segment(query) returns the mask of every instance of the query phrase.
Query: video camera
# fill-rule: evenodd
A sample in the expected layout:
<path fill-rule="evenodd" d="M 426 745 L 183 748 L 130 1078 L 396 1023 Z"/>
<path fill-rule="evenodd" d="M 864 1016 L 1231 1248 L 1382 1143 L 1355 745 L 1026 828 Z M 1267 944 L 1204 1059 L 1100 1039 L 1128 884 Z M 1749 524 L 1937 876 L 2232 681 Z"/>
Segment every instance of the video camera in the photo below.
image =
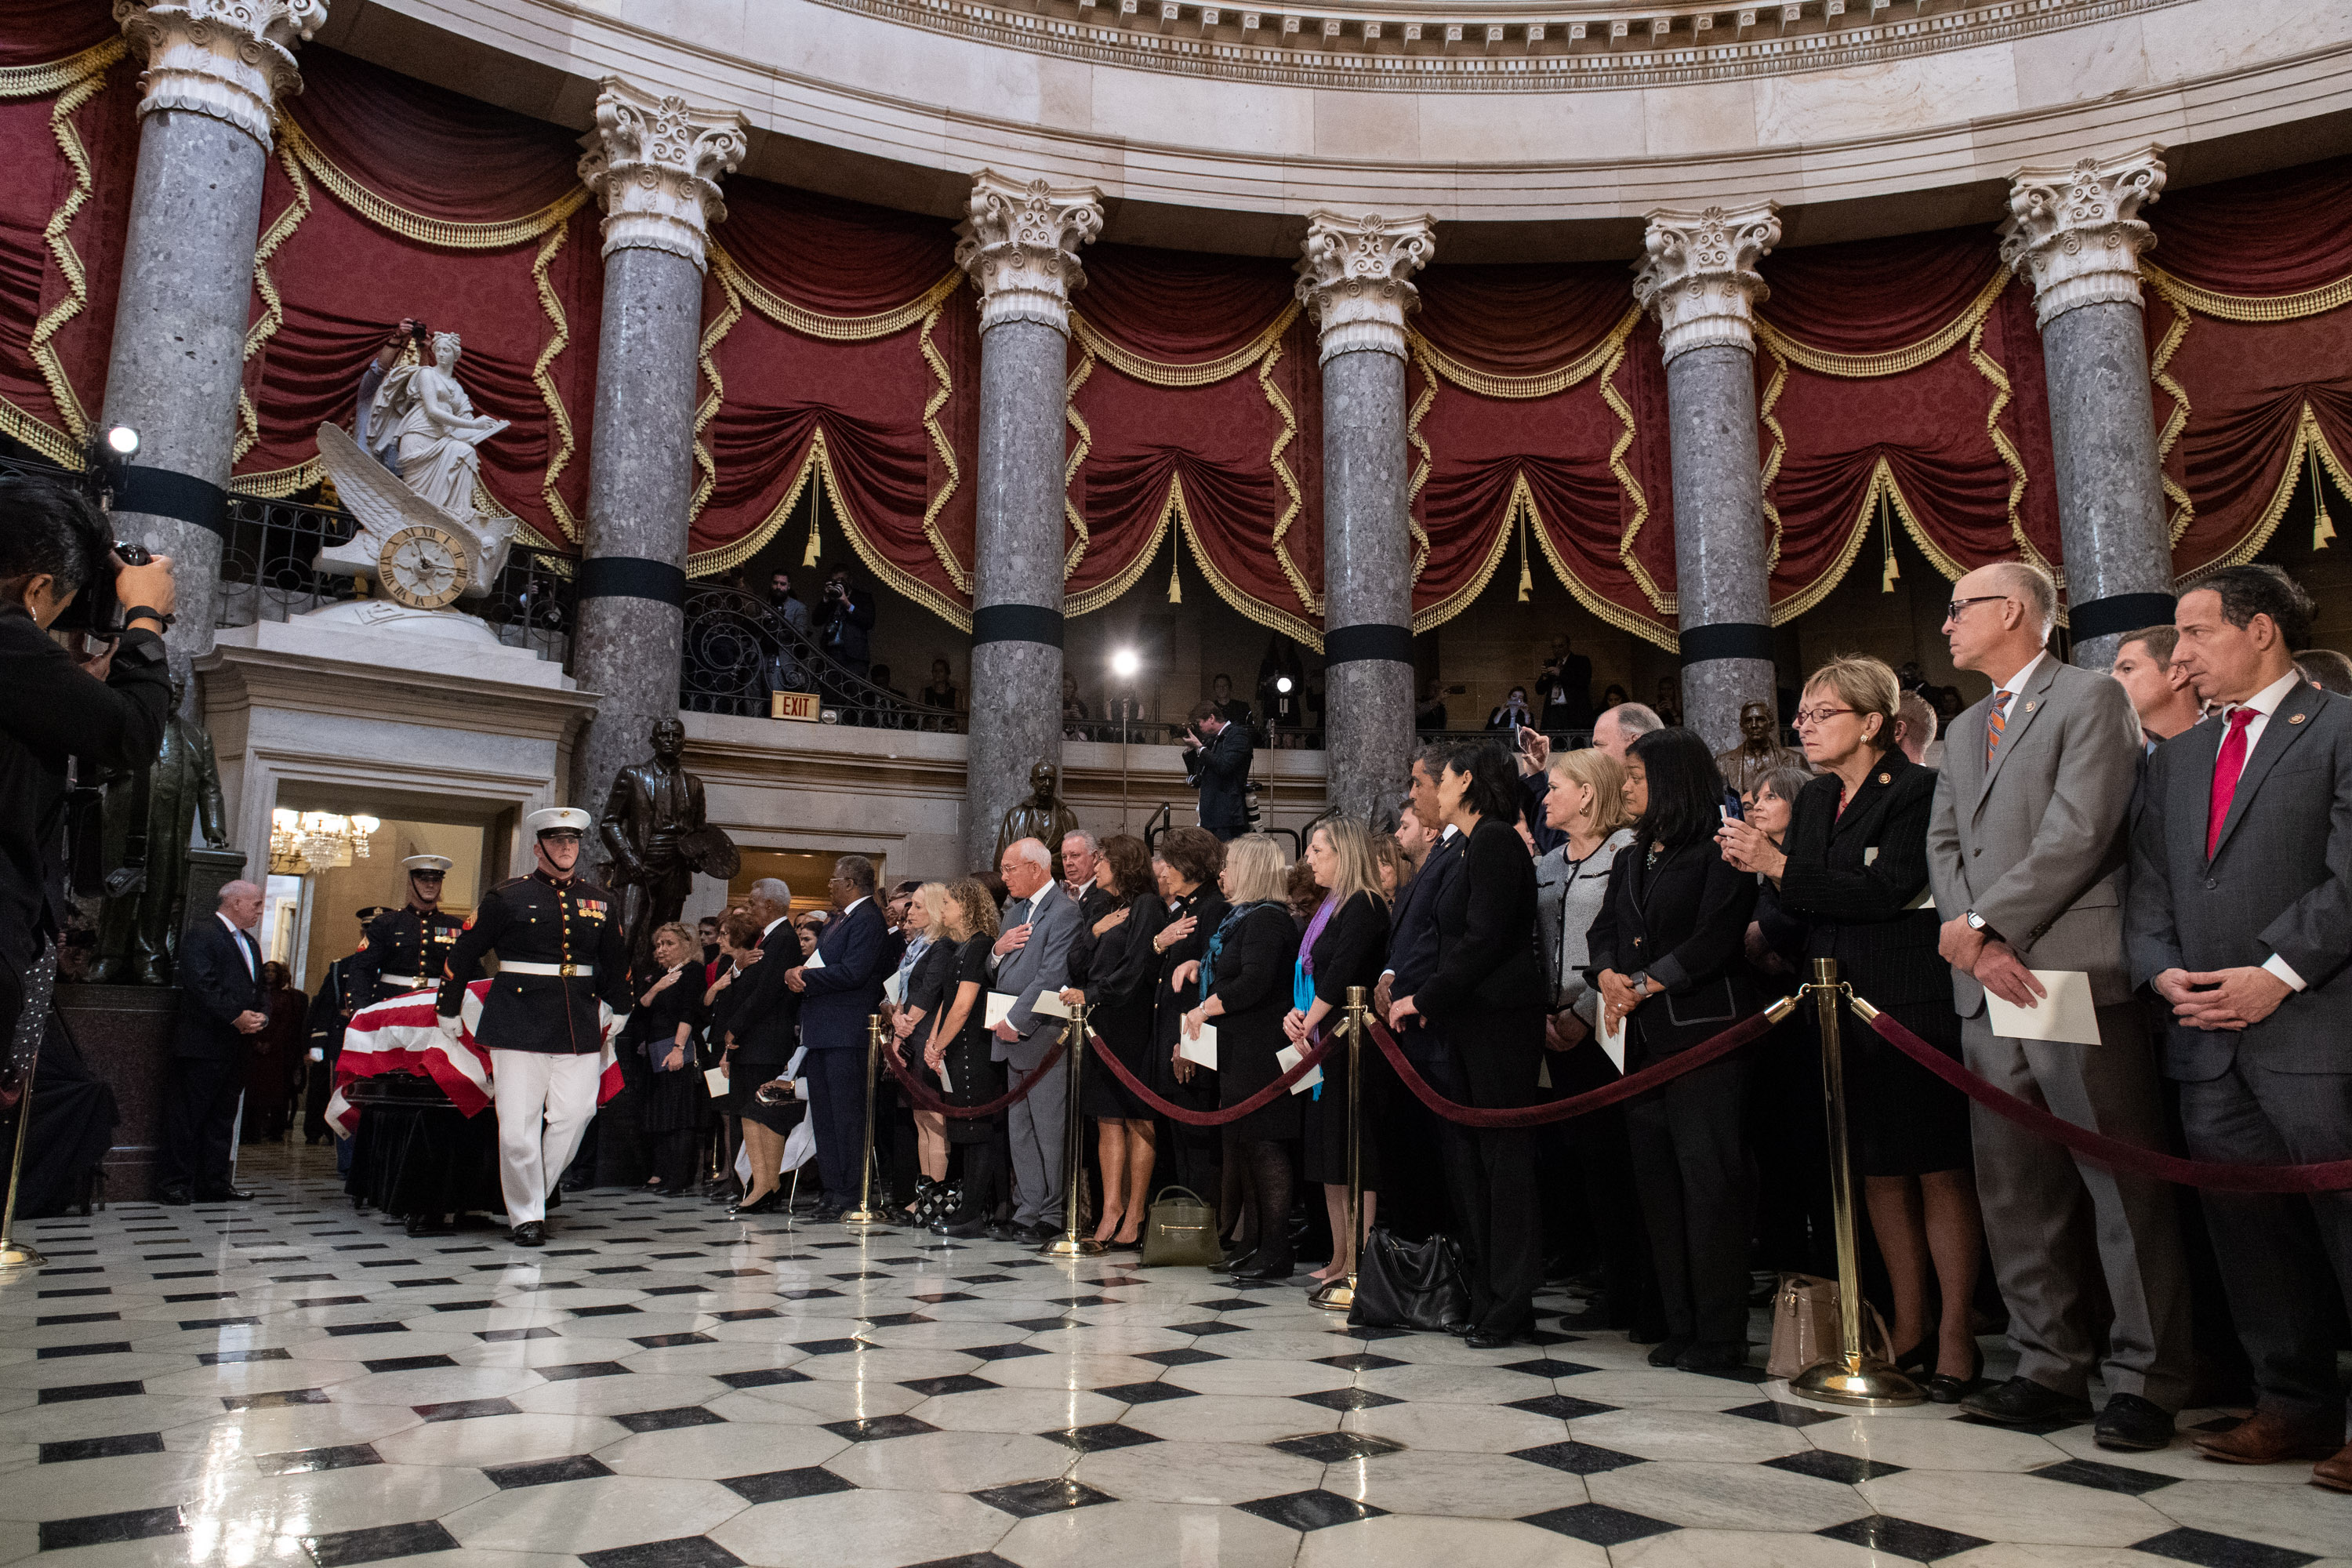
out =
<path fill-rule="evenodd" d="M 121 636 L 121 605 L 115 591 L 116 564 L 148 565 L 154 558 L 142 545 L 116 540 L 108 509 L 127 480 L 126 459 L 137 452 L 138 435 L 123 426 L 101 435 L 94 433 L 86 447 L 78 485 L 90 502 L 92 523 L 79 530 L 84 552 L 84 585 L 54 623 L 56 628 L 110 640 Z"/>

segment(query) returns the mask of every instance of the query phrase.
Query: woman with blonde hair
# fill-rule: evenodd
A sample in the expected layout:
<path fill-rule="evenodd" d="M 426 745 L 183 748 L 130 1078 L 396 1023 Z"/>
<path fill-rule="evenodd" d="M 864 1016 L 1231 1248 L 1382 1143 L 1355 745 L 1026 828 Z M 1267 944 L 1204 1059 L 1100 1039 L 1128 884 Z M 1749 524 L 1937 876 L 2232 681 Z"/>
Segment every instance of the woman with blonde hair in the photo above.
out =
<path fill-rule="evenodd" d="M 1283 1025 L 1291 999 L 1286 984 L 1298 947 L 1298 932 L 1286 904 L 1286 868 L 1273 838 L 1254 833 L 1228 843 L 1221 885 L 1231 906 L 1200 960 L 1178 969 L 1179 986 L 1197 984 L 1200 1001 L 1183 1015 L 1180 1026 L 1183 1041 L 1198 1040 L 1203 1024 L 1215 1023 L 1221 1107 L 1231 1108 L 1265 1088 L 1281 1073 L 1275 1057 L 1286 1044 Z M 1289 1279 L 1295 1260 L 1286 1223 L 1293 1184 L 1287 1142 L 1297 1137 L 1302 1124 L 1297 1095 L 1279 1094 L 1270 1103 L 1227 1127 L 1234 1163 L 1244 1172 L 1255 1200 L 1255 1250 L 1231 1264 L 1235 1279 L 1277 1282 Z"/>
<path fill-rule="evenodd" d="M 649 1073 L 644 1094 L 641 1128 L 651 1148 L 653 1173 L 645 1185 L 649 1192 L 689 1193 L 694 1184 L 695 1140 L 702 1096 L 696 1058 L 696 1036 L 705 1017 L 700 993 L 699 944 L 692 930 L 679 922 L 668 922 L 653 931 L 650 943 L 658 977 L 644 989 L 616 1048 L 642 1056 Z"/>
<path fill-rule="evenodd" d="M 922 1061 L 929 1029 L 922 1027 L 939 1010 L 953 988 L 961 949 L 948 935 L 947 916 L 954 902 L 948 883 L 934 881 L 923 883 L 911 896 L 902 927 L 924 945 L 904 978 L 899 1002 L 890 1017 L 900 1057 L 916 1080 L 935 1090 L 939 1080 Z M 927 1226 L 958 1205 L 947 1183 L 949 1141 L 944 1114 L 917 1108 L 912 1111 L 917 1135 L 919 1174 L 915 1202 L 906 1216 L 909 1222 Z"/>
<path fill-rule="evenodd" d="M 942 1099 L 958 1107 L 981 1105 L 1000 1098 L 1005 1091 L 1003 1065 L 992 1059 L 992 1034 L 984 1026 L 983 995 L 989 988 L 991 950 L 998 932 L 998 907 L 987 887 L 969 877 L 945 889 L 944 937 L 957 953 L 951 988 L 934 1010 L 923 1053 L 924 1063 L 942 1082 Z M 1003 1112 L 986 1118 L 943 1117 L 947 1140 L 964 1148 L 961 1208 L 933 1222 L 934 1232 L 966 1238 L 1000 1230 L 995 1213 L 1006 1189 L 1005 1151 L 1001 1140 Z"/>
<path fill-rule="evenodd" d="M 1294 1006 L 1283 1023 L 1291 1044 L 1304 1051 L 1320 1033 L 1337 1033 L 1350 987 L 1361 987 L 1368 1002 L 1382 970 L 1389 940 L 1391 899 L 1382 891 L 1374 839 L 1362 824 L 1333 817 L 1311 828 L 1303 859 L 1322 896 L 1302 937 L 1292 984 Z M 1349 1065 L 1343 1047 L 1326 1058 L 1307 1126 L 1306 1179 L 1323 1184 L 1333 1239 L 1333 1258 L 1312 1277 L 1320 1284 L 1352 1272 L 1360 1237 L 1350 1237 L 1347 1214 L 1349 1176 Z M 1376 1210 L 1381 1168 L 1379 1139 L 1385 1075 L 1367 1071 L 1360 1100 L 1360 1168 L 1362 1231 L 1368 1233 Z"/>

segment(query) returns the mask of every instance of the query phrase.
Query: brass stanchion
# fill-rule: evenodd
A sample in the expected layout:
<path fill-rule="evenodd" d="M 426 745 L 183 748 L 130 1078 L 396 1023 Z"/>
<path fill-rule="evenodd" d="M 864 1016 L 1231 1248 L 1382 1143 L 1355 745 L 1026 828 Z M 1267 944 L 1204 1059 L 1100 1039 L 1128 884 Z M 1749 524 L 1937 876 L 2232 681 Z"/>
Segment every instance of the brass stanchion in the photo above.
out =
<path fill-rule="evenodd" d="M 14 1237 L 13 1226 L 30 1120 L 35 1072 L 37 1061 L 28 1062 L 18 1102 L 18 1126 L 14 1145 L 5 1211 L 0 1211 L 0 1270 L 45 1266 L 47 1259 L 31 1245 L 18 1244 Z"/>
<path fill-rule="evenodd" d="M 1081 1099 L 1083 1065 L 1087 1045 L 1087 1006 L 1083 1002 L 1073 1007 L 1066 1036 L 1066 1058 L 1068 1065 L 1065 1163 L 1065 1230 L 1040 1246 L 1040 1256 L 1067 1258 L 1099 1256 L 1108 1250 L 1105 1244 L 1090 1237 L 1080 1235 L 1080 1192 L 1084 1165 L 1082 1147 L 1084 1119 Z"/>
<path fill-rule="evenodd" d="M 1352 985 L 1348 989 L 1343 1028 L 1347 1036 L 1349 1069 L 1348 1119 L 1349 1139 L 1349 1190 L 1347 1218 L 1350 1267 L 1345 1277 L 1331 1280 L 1309 1298 L 1314 1308 L 1346 1312 L 1355 1304 L 1362 1241 L 1361 1133 L 1360 1116 L 1362 1069 L 1362 1045 L 1365 1030 L 1366 988 Z"/>
<path fill-rule="evenodd" d="M 874 1206 L 872 1198 L 877 1083 L 886 1031 L 880 1015 L 869 1015 L 867 1060 L 866 1066 L 866 1108 L 861 1166 L 860 1198 L 857 1207 L 842 1215 L 840 1224 L 878 1233 L 887 1229 L 887 1216 Z"/>
<path fill-rule="evenodd" d="M 1926 1397 L 1917 1384 L 1898 1369 L 1866 1353 L 1862 1329 L 1862 1295 L 1859 1276 L 1839 1017 L 1844 989 L 1838 981 L 1836 961 L 1816 958 L 1811 989 L 1818 1007 L 1840 1294 L 1841 1352 L 1810 1368 L 1790 1382 L 1791 1392 L 1820 1401 L 1863 1407 L 1893 1407 L 1918 1405 Z"/>

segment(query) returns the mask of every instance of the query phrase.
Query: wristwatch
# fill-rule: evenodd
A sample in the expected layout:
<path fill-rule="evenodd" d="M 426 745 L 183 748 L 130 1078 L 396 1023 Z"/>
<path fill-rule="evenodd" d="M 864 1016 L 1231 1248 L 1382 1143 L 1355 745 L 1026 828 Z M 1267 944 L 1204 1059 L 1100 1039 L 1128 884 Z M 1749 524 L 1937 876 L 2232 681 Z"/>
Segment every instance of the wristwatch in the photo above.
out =
<path fill-rule="evenodd" d="M 1645 997 L 1648 994 L 1649 986 L 1649 977 L 1646 971 L 1637 971 L 1628 976 L 1628 985 L 1638 994 Z"/>
<path fill-rule="evenodd" d="M 1998 934 L 1985 919 L 1974 910 L 1965 911 L 1964 918 L 1969 929 L 1989 937 L 1997 937 Z"/>

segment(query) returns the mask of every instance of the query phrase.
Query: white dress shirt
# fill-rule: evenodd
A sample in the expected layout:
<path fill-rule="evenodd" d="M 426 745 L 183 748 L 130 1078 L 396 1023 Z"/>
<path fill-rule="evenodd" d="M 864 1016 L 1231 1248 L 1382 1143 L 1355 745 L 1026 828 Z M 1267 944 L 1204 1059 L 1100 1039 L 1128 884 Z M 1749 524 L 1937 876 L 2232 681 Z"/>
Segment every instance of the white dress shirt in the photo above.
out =
<path fill-rule="evenodd" d="M 216 917 L 229 932 L 246 965 L 249 977 L 258 977 L 255 954 L 257 950 L 248 932 L 237 926 L 225 915 L 216 911 Z"/>
<path fill-rule="evenodd" d="M 2252 710 L 2255 716 L 2244 726 L 2244 761 L 2241 763 L 2241 777 L 2245 762 L 2250 762 L 2272 716 L 2302 678 L 2299 672 L 2292 670 L 2243 702 L 2226 705 L 2221 712 L 2225 727 L 2231 715 L 2242 709 Z M 2291 987 L 2291 991 L 2303 992 L 2306 984 L 2284 957 L 2274 953 L 2262 966 Z"/>
<path fill-rule="evenodd" d="M 2009 710 L 2017 695 L 2040 664 L 2050 656 L 2045 651 L 2037 654 L 2007 680 L 1997 687 L 1993 696 L 1994 706 L 2001 711 L 2005 724 L 2011 716 Z"/>

